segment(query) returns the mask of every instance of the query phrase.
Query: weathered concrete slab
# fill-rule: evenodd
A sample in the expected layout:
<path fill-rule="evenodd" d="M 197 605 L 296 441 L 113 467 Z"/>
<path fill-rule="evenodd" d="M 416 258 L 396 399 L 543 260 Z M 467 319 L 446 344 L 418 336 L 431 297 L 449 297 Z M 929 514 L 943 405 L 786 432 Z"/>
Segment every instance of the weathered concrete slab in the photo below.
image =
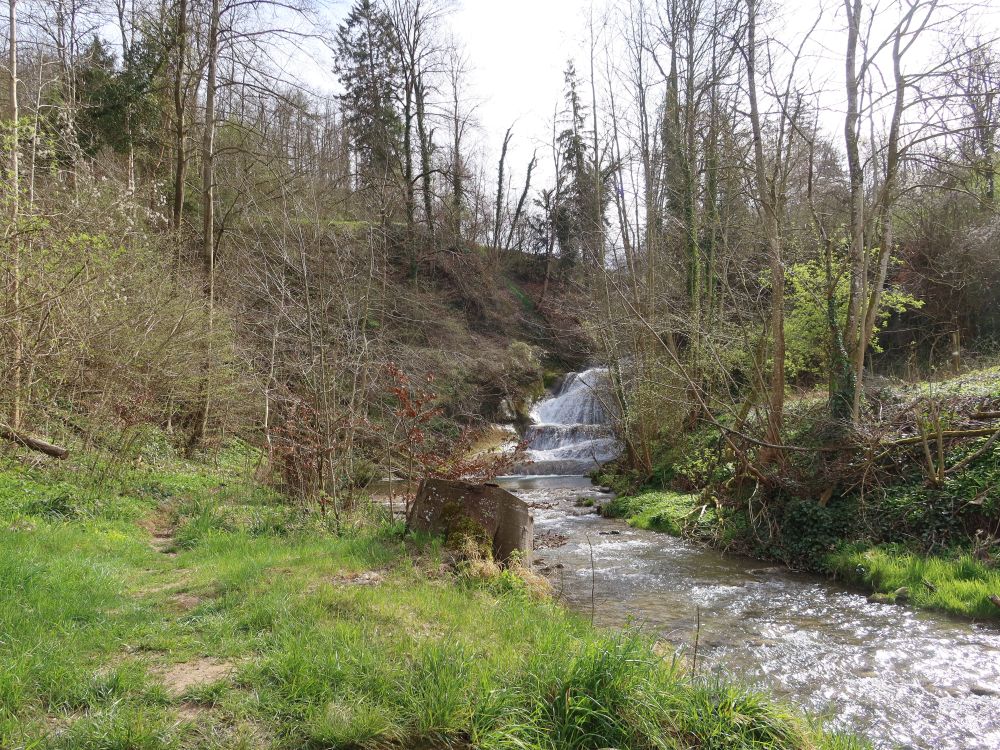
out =
<path fill-rule="evenodd" d="M 476 535 L 481 531 L 483 540 L 490 543 L 494 559 L 503 563 L 509 562 L 514 553 L 518 553 L 523 564 L 529 566 L 533 542 L 533 520 L 528 505 L 519 498 L 495 484 L 477 484 L 454 480 L 428 479 L 421 483 L 408 519 L 409 528 L 447 537 L 457 533 Z"/>

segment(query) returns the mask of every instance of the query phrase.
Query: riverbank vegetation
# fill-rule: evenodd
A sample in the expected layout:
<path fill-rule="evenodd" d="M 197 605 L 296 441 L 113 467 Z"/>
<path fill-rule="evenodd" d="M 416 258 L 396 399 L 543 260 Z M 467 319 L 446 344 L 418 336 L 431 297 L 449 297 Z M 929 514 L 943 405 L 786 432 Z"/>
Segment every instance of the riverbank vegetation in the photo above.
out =
<path fill-rule="evenodd" d="M 797 714 L 717 677 L 692 675 L 685 659 L 660 658 L 641 632 L 600 632 L 504 573 L 464 575 L 435 540 L 409 536 L 382 506 L 361 502 L 338 518 L 312 511 L 250 478 L 259 456 L 238 447 L 225 450 L 213 467 L 145 453 L 142 464 L 118 465 L 93 456 L 53 469 L 28 468 L 8 460 L 0 466 L 0 629 L 0 745 L 6 748 L 128 749 L 409 747 L 554 748 L 632 747 L 861 748 L 854 740 L 822 735 Z"/>
<path fill-rule="evenodd" d="M 604 194 L 617 217 L 608 227 L 594 210 L 589 240 L 602 249 L 610 231 L 616 263 L 595 273 L 593 326 L 611 372 L 624 456 L 598 480 L 628 491 L 678 492 L 622 500 L 616 505 L 639 526 L 684 532 L 728 548 L 851 579 L 901 598 L 979 617 L 1000 617 L 1000 591 L 993 590 L 1000 557 L 1000 373 L 996 368 L 998 275 L 988 259 L 997 239 L 996 151 L 999 128 L 994 98 L 1000 73 L 994 45 L 953 26 L 935 3 L 894 4 L 877 20 L 862 2 L 847 2 L 816 24 L 835 23 L 840 46 L 778 30 L 779 18 L 757 3 L 700 6 L 672 5 L 668 32 L 652 9 L 633 4 L 621 11 L 621 27 L 628 30 L 615 49 L 627 59 L 588 104 L 603 115 L 585 123 L 592 176 L 605 164 L 615 177 Z M 812 52 L 844 72 L 831 82 L 846 109 L 829 110 L 808 71 Z M 916 559 L 949 572 L 925 583 L 889 569 L 918 568 Z M 590 59 L 604 60 L 603 36 L 594 32 Z M 601 193 L 600 181 L 576 176 L 586 191 Z M 663 94 L 661 111 L 647 107 L 649 91 Z M 602 162 L 601 143 L 610 143 L 615 157 Z M 921 54 L 934 39 L 940 54 Z"/>
<path fill-rule="evenodd" d="M 955 443 L 937 442 L 933 433 L 921 433 L 919 423 L 899 418 L 901 403 L 907 406 L 923 392 L 933 391 L 950 432 L 978 432 L 978 421 L 966 426 L 965 418 L 997 403 L 1000 389 L 994 368 L 931 384 L 884 384 L 880 393 L 883 421 L 869 425 L 883 436 L 879 445 L 856 449 L 857 466 L 835 464 L 846 490 L 822 496 L 831 469 L 807 454 L 789 460 L 786 478 L 797 477 L 802 491 L 763 503 L 734 504 L 731 491 L 738 479 L 736 467 L 725 460 L 720 430 L 704 427 L 679 444 L 670 439 L 660 442 L 654 473 L 648 477 L 628 471 L 625 463 L 607 467 L 597 478 L 624 493 L 602 509 L 606 515 L 624 518 L 638 527 L 684 536 L 733 552 L 781 561 L 794 568 L 825 573 L 876 591 L 881 601 L 907 603 L 982 619 L 1000 619 L 1000 567 L 996 539 L 1000 497 L 1000 453 L 990 431 Z M 804 432 L 812 428 L 816 397 L 807 395 L 789 403 L 788 421 Z M 800 433 L 798 444 L 808 444 L 808 436 Z M 856 482 L 845 481 L 853 471 Z"/>
<path fill-rule="evenodd" d="M 773 525 L 790 497 L 826 508 L 892 483 L 891 466 L 921 465 L 930 498 L 994 451 L 1000 426 L 995 396 L 959 403 L 928 387 L 904 386 L 990 364 L 1000 332 L 996 301 L 998 63 L 990 37 L 972 34 L 935 1 L 898 2 L 873 15 L 864 0 L 852 0 L 797 32 L 782 23 L 779 9 L 751 1 L 620 3 L 589 19 L 586 46 L 567 64 L 548 148 L 518 162 L 519 133 L 505 132 L 494 167 L 478 149 L 468 55 L 451 32 L 447 1 L 357 0 L 329 30 L 310 3 L 125 2 L 112 14 L 97 4 L 65 9 L 54 0 L 9 3 L 4 130 L 2 376 L 0 440 L 59 455 L 155 427 L 188 456 L 209 455 L 227 438 L 238 437 L 263 451 L 281 490 L 316 505 L 343 503 L 373 476 L 448 474 L 491 421 L 525 422 L 528 404 L 558 372 L 595 360 L 609 365 L 626 472 L 655 481 L 661 451 L 683 449 L 690 437 L 716 432 L 717 500 Z M 321 38 L 336 95 L 314 90 L 272 60 Z M 987 486 L 977 527 L 988 548 L 1000 532 Z M 808 66 L 832 55 L 845 79 L 819 87 Z"/>
<path fill-rule="evenodd" d="M 879 589 L 908 588 L 911 600 L 982 616 L 1000 555 L 1000 394 L 995 360 L 1000 332 L 997 189 L 1000 66 L 986 16 L 932 0 L 849 0 L 796 25 L 811 9 L 747 0 L 625 0 L 566 17 L 580 28 L 544 135 L 477 120 L 473 50 L 462 49 L 448 0 L 356 0 L 331 19 L 323 2 L 273 0 L 8 0 L 0 118 L 0 331 L 1 593 L 0 724 L 7 744 L 92 748 L 197 746 L 312 747 L 439 742 L 494 747 L 809 747 L 826 742 L 758 697 L 657 664 L 640 638 L 597 633 L 507 583 L 465 588 L 438 574 L 435 542 L 409 539 L 363 500 L 374 478 L 492 477 L 514 459 L 471 453 L 528 418 L 529 405 L 561 371 L 606 363 L 613 389 L 607 407 L 625 452 L 613 475 L 625 488 L 671 491 L 634 506 L 638 522 L 856 579 Z M 253 462 L 234 476 L 232 445 Z"/>

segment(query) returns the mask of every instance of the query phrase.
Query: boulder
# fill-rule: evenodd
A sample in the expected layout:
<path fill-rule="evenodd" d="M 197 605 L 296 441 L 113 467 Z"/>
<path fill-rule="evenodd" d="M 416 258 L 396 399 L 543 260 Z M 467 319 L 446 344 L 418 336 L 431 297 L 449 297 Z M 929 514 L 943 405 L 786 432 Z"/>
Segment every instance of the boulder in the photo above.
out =
<path fill-rule="evenodd" d="M 493 483 L 477 484 L 453 480 L 427 479 L 421 483 L 407 519 L 409 528 L 428 533 L 442 535 L 447 539 L 455 534 L 479 539 L 490 545 L 494 559 L 505 564 L 518 552 L 523 565 L 529 565 L 533 542 L 533 519 L 525 502 Z"/>
<path fill-rule="evenodd" d="M 518 414 L 510 398 L 505 398 L 500 401 L 496 414 L 497 421 L 503 424 L 512 424 L 518 421 Z"/>

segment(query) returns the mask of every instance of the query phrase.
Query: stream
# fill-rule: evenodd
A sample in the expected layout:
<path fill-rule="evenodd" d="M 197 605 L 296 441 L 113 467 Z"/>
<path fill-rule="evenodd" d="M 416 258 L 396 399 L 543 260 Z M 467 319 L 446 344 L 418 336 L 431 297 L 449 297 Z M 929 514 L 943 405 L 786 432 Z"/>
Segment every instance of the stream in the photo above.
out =
<path fill-rule="evenodd" d="M 997 750 L 1000 746 L 1000 629 L 894 605 L 872 603 L 861 593 L 814 576 L 802 575 L 760 561 L 727 555 L 663 534 L 635 529 L 576 504 L 583 498 L 607 501 L 581 473 L 607 455 L 609 434 L 588 426 L 606 406 L 571 402 L 600 398 L 599 379 L 592 370 L 580 375 L 592 387 L 573 391 L 573 378 L 535 408 L 536 425 L 528 430 L 529 451 L 536 451 L 543 469 L 567 467 L 581 469 L 568 476 L 531 476 L 532 463 L 499 482 L 532 506 L 535 523 L 535 567 L 549 577 L 559 599 L 602 626 L 636 626 L 690 655 L 697 633 L 699 673 L 718 671 L 824 717 L 828 728 L 858 733 L 880 748 L 918 748 L 930 750 Z"/>

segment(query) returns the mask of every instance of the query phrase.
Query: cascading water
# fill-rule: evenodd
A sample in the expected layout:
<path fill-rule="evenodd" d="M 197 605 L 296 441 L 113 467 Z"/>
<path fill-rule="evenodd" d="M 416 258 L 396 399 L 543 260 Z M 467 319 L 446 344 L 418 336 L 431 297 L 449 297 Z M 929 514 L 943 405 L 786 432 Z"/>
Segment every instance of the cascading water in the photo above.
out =
<path fill-rule="evenodd" d="M 555 392 L 537 404 L 531 414 L 533 422 L 525 434 L 528 461 L 517 469 L 517 474 L 554 475 L 581 475 L 618 456 L 622 447 L 613 434 L 612 425 L 614 410 L 608 372 L 606 368 L 597 367 L 578 373 L 569 373 Z"/>

